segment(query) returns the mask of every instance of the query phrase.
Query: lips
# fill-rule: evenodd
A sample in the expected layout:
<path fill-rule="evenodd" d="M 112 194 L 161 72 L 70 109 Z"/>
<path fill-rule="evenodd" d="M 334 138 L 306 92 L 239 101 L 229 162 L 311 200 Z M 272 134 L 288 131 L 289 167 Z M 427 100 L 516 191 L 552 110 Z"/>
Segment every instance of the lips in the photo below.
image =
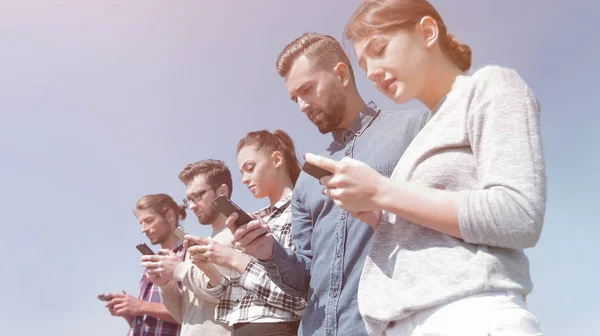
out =
<path fill-rule="evenodd" d="M 387 93 L 388 94 L 392 93 L 393 86 L 395 83 L 395 78 L 389 78 L 380 83 L 379 86 L 383 92 Z"/>

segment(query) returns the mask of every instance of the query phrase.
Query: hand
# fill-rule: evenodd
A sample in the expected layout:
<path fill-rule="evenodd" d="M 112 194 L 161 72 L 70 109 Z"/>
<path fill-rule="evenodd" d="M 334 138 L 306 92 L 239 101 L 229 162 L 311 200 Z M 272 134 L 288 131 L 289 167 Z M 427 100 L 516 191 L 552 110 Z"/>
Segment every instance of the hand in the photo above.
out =
<path fill-rule="evenodd" d="M 190 254 L 190 259 L 201 261 L 206 261 L 211 263 L 217 265 L 229 268 L 235 268 L 236 261 L 240 259 L 243 255 L 235 250 L 231 247 L 221 244 L 210 239 L 202 238 L 196 239 L 198 244 L 187 249 Z"/>
<path fill-rule="evenodd" d="M 268 225 L 257 214 L 250 214 L 250 216 L 255 219 L 248 223 L 239 227 L 236 226 L 235 222 L 238 217 L 237 213 L 233 213 L 226 221 L 226 224 L 234 235 L 234 240 L 231 242 L 235 244 L 235 248 L 240 250 L 249 255 L 253 256 L 259 260 L 267 260 L 272 257 L 274 249 L 274 238 Z"/>
<path fill-rule="evenodd" d="M 154 272 L 152 273 L 146 272 L 146 274 L 151 282 L 161 287 L 166 285 L 166 284 L 170 282 L 170 280 L 165 278 L 158 272 Z"/>
<path fill-rule="evenodd" d="M 106 305 L 110 312 L 114 316 L 121 316 L 125 318 L 128 322 L 135 316 L 143 315 L 144 308 L 145 302 L 127 294 L 123 293 L 112 293 L 108 295 L 113 298 L 107 302 Z"/>
<path fill-rule="evenodd" d="M 326 187 L 323 191 L 324 194 L 332 199 L 336 205 L 346 210 L 354 212 L 361 212 L 377 210 L 381 208 L 376 204 L 381 194 L 382 187 L 387 179 L 366 164 L 357 160 L 345 157 L 340 161 L 336 161 L 320 156 L 312 154 L 305 154 L 306 161 L 314 165 L 330 171 L 333 175 L 326 176 L 320 179 L 320 183 Z"/>
<path fill-rule="evenodd" d="M 350 212 L 350 215 L 360 220 L 369 225 L 375 230 L 377 227 L 380 221 L 381 215 L 381 211 L 379 210 L 375 210 L 371 211 L 368 211 Z"/>
<path fill-rule="evenodd" d="M 146 273 L 149 275 L 159 274 L 160 280 L 159 281 L 164 284 L 166 281 L 173 280 L 174 273 L 177 266 L 182 262 L 180 258 L 173 251 L 166 249 L 161 249 L 157 255 L 145 255 L 141 257 L 141 266 L 146 268 Z M 159 279 L 156 276 L 155 279 Z"/>

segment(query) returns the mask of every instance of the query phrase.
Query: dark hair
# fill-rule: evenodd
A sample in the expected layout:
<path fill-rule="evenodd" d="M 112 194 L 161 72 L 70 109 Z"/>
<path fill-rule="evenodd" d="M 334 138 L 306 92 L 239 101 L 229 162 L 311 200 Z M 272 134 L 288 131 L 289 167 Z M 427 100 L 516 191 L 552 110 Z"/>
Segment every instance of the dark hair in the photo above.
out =
<path fill-rule="evenodd" d="M 278 72 L 281 77 L 286 77 L 295 61 L 302 55 L 304 55 L 313 61 L 319 66 L 333 68 L 337 64 L 341 62 L 347 66 L 352 79 L 354 81 L 354 75 L 349 58 L 340 44 L 336 39 L 329 35 L 325 35 L 313 33 L 305 33 L 287 45 L 279 55 L 276 62 L 276 67 Z"/>
<path fill-rule="evenodd" d="M 228 197 L 231 197 L 232 193 L 232 177 L 230 171 L 222 160 L 216 160 L 208 159 L 206 160 L 202 160 L 192 164 L 188 164 L 179 175 L 179 179 L 187 186 L 196 176 L 202 175 L 205 177 L 207 184 L 214 188 L 217 188 L 224 184 L 228 186 Z"/>
<path fill-rule="evenodd" d="M 179 205 L 174 201 L 172 197 L 166 194 L 150 194 L 144 196 L 138 200 L 134 209 L 134 215 L 138 211 L 143 210 L 150 209 L 162 215 L 162 216 L 166 216 L 168 210 L 172 209 L 177 217 L 179 219 L 184 220 L 187 214 L 186 211 L 186 207 L 183 205 Z"/>
<path fill-rule="evenodd" d="M 472 52 L 469 46 L 465 44 L 461 44 L 452 34 L 448 33 L 447 28 L 439 13 L 427 0 L 366 0 L 355 12 L 347 24 L 344 31 L 345 37 L 351 40 L 356 40 L 361 39 L 376 33 L 389 33 L 406 27 L 412 24 L 416 25 L 424 16 L 430 16 L 436 21 L 439 28 L 439 40 L 440 48 L 451 61 L 462 71 L 467 71 L 471 67 L 472 57 Z"/>
<path fill-rule="evenodd" d="M 264 152 L 271 153 L 278 151 L 282 153 L 289 176 L 294 186 L 301 171 L 295 150 L 294 142 L 287 133 L 281 130 L 276 130 L 272 133 L 266 130 L 261 130 L 248 133 L 248 134 L 238 142 L 237 151 L 238 155 L 242 148 L 252 145 Z"/>

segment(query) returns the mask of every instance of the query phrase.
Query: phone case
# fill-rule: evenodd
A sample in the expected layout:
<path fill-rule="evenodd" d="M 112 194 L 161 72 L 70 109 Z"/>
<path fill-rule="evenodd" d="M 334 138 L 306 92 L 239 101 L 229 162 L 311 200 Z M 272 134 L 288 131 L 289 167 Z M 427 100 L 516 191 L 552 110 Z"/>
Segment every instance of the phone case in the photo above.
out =
<path fill-rule="evenodd" d="M 225 196 L 221 195 L 213 200 L 213 205 L 216 209 L 227 217 L 231 215 L 232 213 L 237 212 L 238 214 L 238 218 L 236 221 L 236 227 L 239 227 L 251 221 L 253 219 L 247 213 L 240 208 L 234 203 Z"/>
<path fill-rule="evenodd" d="M 311 164 L 307 162 L 305 162 L 302 168 L 303 171 L 310 175 L 319 180 L 323 177 L 330 175 L 332 175 L 332 173 L 324 169 Z"/>
<path fill-rule="evenodd" d="M 140 243 L 142 244 L 139 244 L 135 247 L 144 255 L 154 255 L 155 253 L 153 250 L 148 247 L 145 243 Z"/>
<path fill-rule="evenodd" d="M 179 227 L 177 227 L 176 231 L 175 229 L 175 234 L 179 239 L 184 240 L 185 235 L 187 235 L 187 233 L 183 228 Z M 188 247 L 190 247 L 196 245 L 198 245 L 197 244 L 190 240 L 189 242 L 188 240 Z"/>

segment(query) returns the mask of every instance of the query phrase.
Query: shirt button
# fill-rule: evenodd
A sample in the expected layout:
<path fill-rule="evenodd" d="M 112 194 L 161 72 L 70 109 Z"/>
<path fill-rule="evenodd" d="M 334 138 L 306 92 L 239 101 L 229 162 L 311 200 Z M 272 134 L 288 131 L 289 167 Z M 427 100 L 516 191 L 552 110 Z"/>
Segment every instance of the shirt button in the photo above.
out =
<path fill-rule="evenodd" d="M 344 220 L 345 219 L 345 215 L 343 213 L 340 217 L 341 220 Z"/>
<path fill-rule="evenodd" d="M 351 153 L 351 151 L 350 150 L 346 150 L 345 153 L 345 155 L 349 156 Z"/>
<path fill-rule="evenodd" d="M 336 296 L 337 298 L 337 292 L 335 291 L 333 292 L 332 292 L 331 296 L 335 298 Z"/>
<path fill-rule="evenodd" d="M 341 253 L 342 252 L 338 251 L 336 253 L 336 258 L 340 258 L 341 257 Z"/>

